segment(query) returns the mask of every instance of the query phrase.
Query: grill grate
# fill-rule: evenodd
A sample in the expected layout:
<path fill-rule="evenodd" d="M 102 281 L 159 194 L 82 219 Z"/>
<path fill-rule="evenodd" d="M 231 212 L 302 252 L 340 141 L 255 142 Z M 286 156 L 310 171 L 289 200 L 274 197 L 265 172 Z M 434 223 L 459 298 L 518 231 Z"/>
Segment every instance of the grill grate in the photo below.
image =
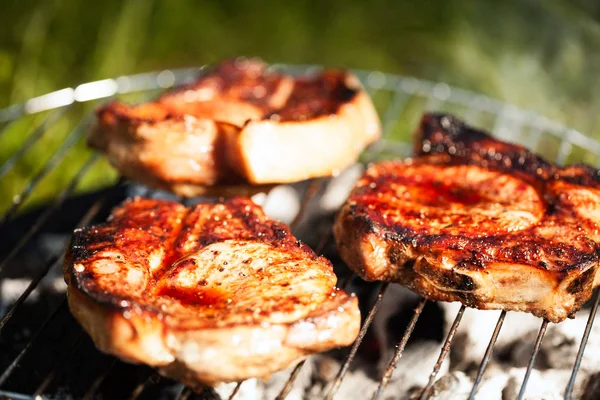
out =
<path fill-rule="evenodd" d="M 380 112 L 385 136 L 363 155 L 362 162 L 408 155 L 410 147 L 408 143 L 410 131 L 424 110 L 439 110 L 452 112 L 507 139 L 524 143 L 560 163 L 583 159 L 587 162 L 600 165 L 600 142 L 536 114 L 471 92 L 424 80 L 369 71 L 357 71 Z M 92 82 L 46 94 L 0 111 L 0 137 L 5 136 L 13 124 L 31 115 L 43 115 L 41 121 L 18 149 L 12 153 L 0 168 L 0 179 L 11 172 L 41 139 L 80 103 L 92 103 L 101 99 L 135 93 L 147 98 L 155 92 L 193 79 L 203 68 L 168 70 Z M 91 345 L 82 330 L 70 318 L 67 323 L 71 333 L 63 348 L 63 353 L 54 360 L 30 394 L 3 390 L 5 385 L 56 319 L 69 317 L 64 298 L 50 311 L 27 343 L 0 374 L 0 399 L 46 399 L 45 394 L 77 354 Z M 35 172 L 22 190 L 13 197 L 7 209 L 0 217 L 0 232 L 13 221 L 24 203 L 35 191 L 40 182 L 61 164 L 68 152 L 81 142 L 93 116 L 89 111 L 76 125 L 39 171 Z M 5 278 L 5 269 L 17 256 L 27 250 L 35 236 L 57 215 L 100 158 L 91 151 L 86 162 L 60 193 L 29 227 L 21 238 L 0 261 L 0 281 Z M 164 384 L 174 387 L 172 399 L 210 398 L 216 394 L 210 389 L 197 396 L 190 390 L 163 378 L 147 368 L 139 367 L 145 374 L 132 383 L 128 399 L 142 398 L 151 386 Z M 13 305 L 0 318 L 0 335 L 46 276 L 60 265 L 61 254 L 57 253 L 39 262 L 36 274 Z M 383 300 L 388 284 L 383 283 L 373 304 L 368 313 L 355 343 L 351 347 L 325 397 L 331 400 L 339 388 Z M 372 399 L 379 399 L 391 377 L 427 301 L 421 298 L 415 309 L 410 323 L 402 334 L 393 356 L 380 380 Z M 123 363 L 99 354 L 101 361 L 78 396 L 91 399 Z M 449 352 L 466 307 L 462 305 L 441 347 L 439 357 L 419 398 L 427 399 L 440 369 Z M 600 294 L 596 293 L 565 394 L 565 399 L 570 399 L 600 300 Z M 294 230 L 306 217 L 309 202 L 319 195 L 330 178 L 310 180 L 303 193 L 299 211 L 291 224 Z M 477 373 L 469 399 L 474 399 L 506 316 L 504 310 L 500 315 Z M 72 228 L 93 222 L 109 202 L 110 194 L 123 186 L 120 179 L 114 186 L 97 199 Z M 522 384 L 518 399 L 525 395 L 529 377 L 549 322 L 543 320 Z M 296 366 L 276 398 L 282 400 L 289 394 L 304 364 L 302 361 Z M 316 252 L 321 253 L 332 237 L 330 230 L 323 233 L 317 241 Z M 275 66 L 293 73 L 306 72 L 314 66 Z M 239 382 L 228 397 L 235 400 L 243 383 Z M 346 287 L 353 276 L 340 280 L 340 286 Z"/>

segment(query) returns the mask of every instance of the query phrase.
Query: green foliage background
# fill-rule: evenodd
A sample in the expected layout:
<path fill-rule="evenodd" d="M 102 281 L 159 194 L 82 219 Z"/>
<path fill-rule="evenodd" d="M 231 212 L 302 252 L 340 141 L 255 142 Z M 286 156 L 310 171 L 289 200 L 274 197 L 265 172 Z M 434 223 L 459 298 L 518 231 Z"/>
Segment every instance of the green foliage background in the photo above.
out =
<path fill-rule="evenodd" d="M 600 67 L 600 3 L 593 0 L 479 0 L 411 1 L 389 0 L 356 1 L 342 0 L 278 1 L 108 0 L 95 2 L 71 0 L 3 0 L 0 13 L 0 107 L 20 102 L 30 97 L 91 80 L 159 69 L 201 65 L 236 55 L 260 56 L 270 62 L 309 63 L 377 70 L 443 81 L 452 85 L 480 92 L 537 112 L 594 136 L 600 135 Z M 85 110 L 71 110 L 0 183 L 0 209 L 7 209 L 13 195 L 20 192 L 58 146 Z M 26 206 L 47 199 L 67 184 L 89 154 L 82 140 L 67 157 L 35 190 Z M 34 131 L 37 117 L 8 126 L 0 139 L 0 162 L 4 162 Z M 83 190 L 107 184 L 115 175 L 102 160 L 77 188 Z"/>

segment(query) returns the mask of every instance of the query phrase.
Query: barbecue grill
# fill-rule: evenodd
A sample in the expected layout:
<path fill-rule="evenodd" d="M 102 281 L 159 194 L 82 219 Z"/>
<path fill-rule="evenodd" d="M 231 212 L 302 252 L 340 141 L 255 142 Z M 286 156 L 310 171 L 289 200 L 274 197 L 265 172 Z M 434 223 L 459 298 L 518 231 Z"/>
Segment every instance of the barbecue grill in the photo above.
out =
<path fill-rule="evenodd" d="M 143 100 L 151 98 L 162 90 L 191 80 L 203 72 L 203 68 L 168 70 L 96 81 L 52 92 L 0 110 L 0 139 L 16 125 L 31 126 L 30 132 L 22 143 L 0 167 L 0 179 L 19 167 L 40 141 L 57 134 L 67 118 L 79 115 L 79 123 L 66 135 L 40 170 L 34 171 L 26 185 L 10 195 L 12 200 L 0 217 L 0 232 L 3 237 L 0 254 L 0 280 L 27 278 L 11 300 L 0 301 L 0 366 L 0 399 L 105 398 L 174 398 L 219 398 L 215 390 L 209 389 L 196 393 L 180 384 L 160 377 L 148 367 L 128 365 L 99 352 L 68 313 L 64 293 L 40 290 L 41 283 L 51 279 L 60 280 L 63 242 L 49 251 L 39 252 L 40 237 L 59 231 L 63 233 L 104 218 L 110 208 L 132 193 L 153 196 L 167 195 L 120 179 L 112 171 L 107 188 L 80 195 L 79 187 L 102 159 L 84 146 L 84 136 L 93 119 L 90 105 L 97 105 L 109 98 L 126 97 Z M 362 155 L 361 164 L 377 159 L 407 156 L 410 151 L 409 136 L 423 111 L 433 110 L 452 112 L 506 140 L 520 142 L 560 164 L 581 160 L 596 165 L 600 162 L 600 142 L 539 115 L 481 95 L 440 83 L 379 72 L 355 71 L 372 97 L 382 119 L 383 138 Z M 311 180 L 295 186 L 300 193 L 298 210 L 291 224 L 296 233 L 320 253 L 331 240 L 330 224 L 324 229 L 300 229 L 302 224 L 310 226 L 314 207 L 333 178 Z M 324 398 L 332 399 L 349 370 L 383 300 L 388 284 L 377 286 L 377 293 L 364 316 L 359 336 L 350 349 L 344 349 L 341 366 L 325 390 Z M 397 347 L 371 398 L 383 398 L 383 390 L 389 382 L 427 302 L 420 298 L 405 331 L 398 332 Z M 56 197 L 33 212 L 19 213 L 44 179 L 60 171 L 71 171 L 69 179 Z M 461 306 L 441 345 L 437 362 L 432 366 L 429 381 L 416 397 L 422 399 L 428 398 L 444 360 L 448 357 L 456 333 L 467 307 Z M 591 302 L 589 318 L 581 334 L 581 340 L 564 397 L 571 398 L 600 299 L 597 292 Z M 507 313 L 503 310 L 498 318 L 473 384 L 469 399 L 473 399 L 482 380 Z M 518 399 L 523 397 L 549 322 L 541 319 L 538 333 L 523 379 Z M 305 363 L 301 362 L 290 373 L 276 398 L 286 399 Z M 276 65 L 272 67 L 294 73 L 304 73 L 317 67 Z M 86 162 L 77 169 L 68 161 L 74 152 L 85 154 Z M 240 382 L 231 389 L 228 398 L 235 399 L 245 382 Z M 354 278 L 347 272 L 340 275 L 340 286 L 346 286 Z M 28 305 L 33 295 L 40 299 L 35 308 Z M 0 284 L 0 295 L 9 290 Z"/>

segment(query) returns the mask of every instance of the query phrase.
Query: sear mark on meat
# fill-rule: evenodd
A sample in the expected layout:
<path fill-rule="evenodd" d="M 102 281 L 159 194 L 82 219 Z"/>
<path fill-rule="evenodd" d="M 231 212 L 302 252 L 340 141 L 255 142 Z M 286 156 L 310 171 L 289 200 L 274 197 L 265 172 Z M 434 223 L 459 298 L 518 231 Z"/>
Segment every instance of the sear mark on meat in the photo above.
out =
<path fill-rule="evenodd" d="M 287 368 L 310 354 L 350 344 L 356 337 L 360 323 L 357 299 L 336 288 L 336 277 L 328 260 L 315 254 L 292 236 L 287 226 L 266 217 L 261 208 L 246 198 L 236 198 L 217 204 L 201 203 L 189 209 L 175 202 L 135 198 L 116 208 L 107 222 L 75 231 L 65 259 L 64 272 L 68 288 L 69 308 L 99 349 L 127 361 L 160 367 L 162 373 L 192 385 L 237 381 L 252 377 L 265 377 L 276 371 Z"/>
<path fill-rule="evenodd" d="M 150 186 L 172 191 L 182 196 L 213 194 L 229 196 L 233 193 L 249 194 L 266 189 L 264 185 L 295 182 L 311 178 L 333 175 L 355 162 L 362 150 L 380 137 L 380 121 L 371 100 L 355 75 L 344 70 L 326 70 L 318 74 L 295 77 L 275 71 L 259 60 L 231 60 L 222 62 L 190 84 L 167 92 L 154 101 L 137 105 L 113 102 L 97 109 L 98 123 L 88 137 L 89 145 L 105 153 L 111 163 L 124 175 Z"/>
<path fill-rule="evenodd" d="M 341 256 L 357 274 L 368 280 L 385 280 L 401 283 L 429 299 L 460 302 L 480 309 L 501 309 L 525 311 L 557 323 L 572 314 L 588 299 L 597 284 L 600 210 L 600 178 L 597 170 L 585 165 L 561 167 L 552 164 L 523 147 L 503 142 L 449 115 L 426 114 L 417 133 L 414 158 L 401 161 L 386 161 L 372 165 L 360 179 L 337 218 L 334 231 Z"/>

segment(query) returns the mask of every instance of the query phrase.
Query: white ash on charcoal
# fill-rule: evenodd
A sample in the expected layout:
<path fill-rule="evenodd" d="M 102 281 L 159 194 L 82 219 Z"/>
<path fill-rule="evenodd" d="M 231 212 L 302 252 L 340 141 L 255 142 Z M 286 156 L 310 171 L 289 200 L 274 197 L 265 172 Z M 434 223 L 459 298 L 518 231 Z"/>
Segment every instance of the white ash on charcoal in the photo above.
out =
<path fill-rule="evenodd" d="M 263 398 L 263 392 L 259 386 L 260 381 L 256 379 L 246 379 L 242 384 L 235 398 L 239 400 L 245 400 L 256 399 L 258 400 Z M 214 388 L 216 392 L 220 399 L 228 399 L 235 389 L 238 383 L 224 383 L 218 385 Z"/>
<path fill-rule="evenodd" d="M 61 253 L 65 246 L 68 239 L 68 235 L 43 234 L 36 242 L 36 246 L 30 251 L 28 251 L 12 260 L 6 267 L 3 278 L 5 278 L 0 280 L 0 315 L 4 315 L 10 306 L 15 303 L 33 281 L 36 276 L 39 275 L 41 267 L 39 264 L 40 260 L 49 260 L 55 255 Z M 40 296 L 46 294 L 64 293 L 66 289 L 62 271 L 62 258 L 59 258 L 50 269 L 46 275 L 29 295 L 25 301 L 28 305 L 40 301 Z"/>
<path fill-rule="evenodd" d="M 283 222 L 288 224 L 292 222 L 300 210 L 301 202 L 301 195 L 298 189 L 289 185 L 280 185 L 271 189 L 268 194 L 263 198 L 260 193 L 252 198 L 255 203 L 260 204 L 265 212 L 269 217 Z"/>
<path fill-rule="evenodd" d="M 276 398 L 283 388 L 288 380 L 294 368 L 294 367 L 275 373 L 267 380 L 249 379 L 243 382 L 235 398 L 237 400 L 271 400 Z M 286 397 L 287 400 L 301 400 L 306 398 L 306 394 L 311 384 L 314 365 L 313 361 L 308 360 L 303 366 L 295 380 L 291 390 Z M 227 383 L 216 386 L 215 391 L 221 399 L 228 399 L 238 383 Z"/>
<path fill-rule="evenodd" d="M 390 320 L 399 314 L 411 310 L 409 306 L 407 310 L 407 304 L 415 304 L 419 297 L 413 292 L 402 286 L 393 284 L 388 286 L 380 307 L 373 321 L 371 329 L 378 342 L 380 350 L 380 354 L 378 368 L 380 372 L 384 371 L 387 367 L 388 361 L 392 356 L 394 348 L 400 337 L 399 332 L 390 327 Z M 369 304 L 374 304 L 379 291 L 374 291 Z"/>
<path fill-rule="evenodd" d="M 467 398 L 473 385 L 472 381 L 465 373 L 458 371 L 453 372 L 443 376 L 436 381 L 430 393 L 430 400 L 450 400 L 458 398 Z M 419 390 L 418 392 L 414 393 L 412 397 L 417 399 L 422 391 Z"/>
<path fill-rule="evenodd" d="M 494 351 L 478 393 L 481 398 L 492 398 L 492 393 L 502 392 L 504 398 L 515 398 L 520 388 L 526 367 L 529 362 L 542 320 L 526 313 L 509 312 L 506 316 L 503 326 L 495 346 Z M 533 399 L 547 399 L 562 398 L 572 370 L 590 310 L 582 310 L 571 320 L 549 325 L 535 362 L 534 369 L 528 386 L 526 398 Z M 467 309 L 464 315 L 454 340 L 451 352 L 451 371 L 464 371 L 473 379 L 488 345 L 500 311 L 484 311 Z M 600 327 L 593 327 L 579 373 L 573 398 L 580 398 L 583 386 L 590 374 L 600 370 Z M 446 313 L 446 328 L 461 305 L 447 303 L 442 305 Z M 496 386 L 485 397 L 481 397 L 485 390 L 485 386 L 492 383 Z M 553 383 L 544 385 L 544 381 Z"/>
<path fill-rule="evenodd" d="M 477 400 L 503 400 L 502 394 L 503 390 L 507 383 L 509 377 L 508 374 L 499 368 L 494 372 L 493 368 L 487 371 L 478 388 L 475 398 Z"/>
<path fill-rule="evenodd" d="M 3 310 L 3 306 L 5 307 L 15 302 L 21 295 L 25 291 L 32 281 L 32 279 L 26 278 L 18 279 L 20 278 L 12 279 L 3 279 L 5 280 L 0 281 L 0 311 L 4 311 Z M 39 296 L 39 290 L 35 290 L 29 295 L 28 301 L 36 301 Z M 2 312 L 0 314 L 4 314 Z"/>
<path fill-rule="evenodd" d="M 472 377 L 460 371 L 453 371 L 439 378 L 433 386 L 431 391 L 430 400 L 451 400 L 459 398 L 463 399 L 468 398 L 473 387 L 474 381 Z M 502 370 L 489 371 L 485 374 L 490 377 L 484 377 L 480 383 L 475 398 L 477 400 L 503 400 L 502 392 L 510 376 Z M 416 399 L 420 396 L 421 390 L 411 392 L 411 399 Z"/>
<path fill-rule="evenodd" d="M 564 398 L 564 392 L 569 380 L 571 374 L 571 370 L 562 370 L 554 369 L 544 371 L 533 369 L 529 378 L 526 389 L 524 400 L 558 400 Z M 512 399 L 517 397 L 521 388 L 526 368 L 511 368 L 508 372 L 509 377 L 502 394 L 504 399 Z M 574 389 L 572 397 L 576 399 L 581 398 L 582 390 L 582 384 L 578 383 Z"/>
<path fill-rule="evenodd" d="M 395 369 L 391 379 L 383 394 L 383 398 L 405 398 L 410 391 L 424 387 L 427 383 L 433 367 L 437 360 L 440 350 L 440 344 L 432 341 L 425 342 L 413 342 L 407 346 Z M 377 388 L 383 372 L 379 371 L 372 359 L 357 356 L 346 375 L 334 398 L 339 399 L 370 399 Z M 321 399 L 329 390 L 342 364 L 342 359 L 337 359 L 327 355 L 314 357 L 315 367 L 313 374 L 313 385 L 310 390 L 309 399 Z M 445 374 L 448 370 L 449 362 L 445 361 L 441 366 L 440 374 Z M 385 359 L 385 364 L 389 363 L 389 359 Z"/>
<path fill-rule="evenodd" d="M 375 390 L 377 384 L 375 380 L 370 376 L 373 371 L 369 370 L 368 365 L 361 366 L 356 363 L 358 365 L 351 365 L 350 369 L 336 394 L 335 399 L 363 399 L 370 398 Z M 329 391 L 342 364 L 341 360 L 338 360 L 328 355 L 313 356 L 315 367 L 313 378 L 313 382 L 307 394 L 307 399 L 312 400 L 322 399 Z"/>
<path fill-rule="evenodd" d="M 331 179 L 327 186 L 325 191 L 321 197 L 319 204 L 324 213 L 335 213 L 344 204 L 353 188 L 358 180 L 362 175 L 364 171 L 364 166 L 360 164 L 354 164 L 343 171 L 337 176 Z"/>
<path fill-rule="evenodd" d="M 305 398 L 305 394 L 312 383 L 312 377 L 314 368 L 314 364 L 312 361 L 308 360 L 302 367 L 294 382 L 291 390 L 286 397 L 287 400 L 301 400 Z M 288 368 L 290 369 L 273 374 L 269 380 L 263 383 L 262 388 L 264 393 L 263 398 L 265 400 L 275 399 L 287 382 L 294 368 Z"/>
<path fill-rule="evenodd" d="M 577 313 L 575 319 L 568 319 L 559 324 L 549 324 L 536 361 L 536 367 L 543 369 L 572 369 L 589 315 L 589 311 L 585 310 Z M 586 375 L 600 371 L 600 325 L 594 324 L 587 344 L 585 353 L 580 366 L 580 374 Z M 526 336 L 515 345 L 511 352 L 512 359 L 516 366 L 526 366 L 536 338 L 537 332 Z"/>
<path fill-rule="evenodd" d="M 483 310 L 467 309 L 463 315 L 461 322 L 455 336 L 451 352 L 452 358 L 452 368 L 464 371 L 470 371 L 478 367 L 484 355 L 501 312 L 497 310 Z M 508 312 L 494 348 L 494 355 L 502 354 L 504 348 L 511 346 L 525 336 L 539 330 L 542 320 L 528 313 Z M 445 335 L 449 329 L 460 307 L 460 303 L 440 303 L 446 314 Z"/>

